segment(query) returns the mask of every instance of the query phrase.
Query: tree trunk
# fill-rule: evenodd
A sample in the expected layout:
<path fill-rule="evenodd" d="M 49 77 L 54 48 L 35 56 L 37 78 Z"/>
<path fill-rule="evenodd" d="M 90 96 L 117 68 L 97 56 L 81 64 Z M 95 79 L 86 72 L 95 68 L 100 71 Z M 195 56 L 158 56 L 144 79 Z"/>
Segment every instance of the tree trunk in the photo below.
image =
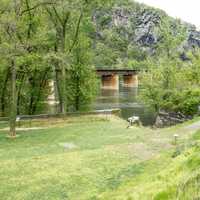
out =
<path fill-rule="evenodd" d="M 66 106 L 67 108 L 66 103 L 66 72 L 64 64 L 62 62 L 61 67 L 61 81 L 62 95 L 61 93 L 62 97 L 62 101 L 61 104 L 62 114 L 65 114 L 66 112 Z M 66 34 L 65 31 L 66 27 L 64 25 L 63 30 L 61 41 L 61 50 L 64 55 L 65 53 L 65 38 Z"/>
<path fill-rule="evenodd" d="M 63 65 L 61 71 L 61 77 L 62 75 L 61 79 L 62 81 L 61 83 L 62 87 L 61 85 L 62 91 L 62 95 L 61 93 L 62 98 L 61 103 L 61 113 L 64 114 L 66 113 L 66 98 L 65 100 L 66 96 L 66 75 L 65 68 Z"/>
<path fill-rule="evenodd" d="M 42 90 L 46 88 L 47 84 L 48 81 L 46 76 L 48 75 L 48 71 L 50 69 L 45 70 L 41 76 L 40 81 L 39 87 L 37 91 L 37 97 L 33 103 L 32 110 L 32 111 L 31 115 L 35 114 L 37 110 L 38 104 L 41 98 L 41 96 Z"/>
<path fill-rule="evenodd" d="M 62 108 L 64 108 L 63 97 L 63 90 L 62 85 L 61 70 L 59 64 L 58 60 L 54 61 L 53 66 L 53 73 L 54 81 L 54 85 L 56 89 L 56 94 L 54 95 L 57 95 L 59 103 L 59 111 L 57 112 L 62 113 L 63 113 L 64 109 Z M 54 50 L 56 55 L 57 52 L 58 54 L 58 38 L 55 43 Z"/>
<path fill-rule="evenodd" d="M 1 97 L 1 111 L 4 117 L 5 113 L 5 102 L 6 88 L 10 75 L 9 68 L 6 73 L 6 76 L 4 81 L 3 86 Z"/>
<path fill-rule="evenodd" d="M 24 87 L 25 76 L 24 72 L 21 77 L 19 79 L 20 84 L 18 89 L 17 92 L 17 115 L 20 115 L 20 108 L 21 104 L 20 106 L 21 102 L 21 92 L 23 87 Z"/>
<path fill-rule="evenodd" d="M 10 136 L 12 137 L 16 137 L 16 122 L 17 108 L 16 85 L 16 70 L 15 61 L 16 60 L 12 59 L 11 68 L 11 97 L 10 114 Z"/>
<path fill-rule="evenodd" d="M 37 72 L 35 68 L 33 75 L 32 74 L 29 78 L 29 82 L 31 86 L 30 100 L 28 110 L 28 114 L 31 115 L 32 115 L 32 111 L 34 102 L 36 97 L 35 98 L 35 93 L 36 81 L 38 81 L 34 79 L 37 77 Z"/>
<path fill-rule="evenodd" d="M 76 92 L 75 103 L 75 107 L 76 111 L 79 111 L 80 107 L 80 93 L 79 95 L 80 89 L 79 90 L 80 85 L 80 82 L 79 77 L 77 74 L 76 81 Z"/>

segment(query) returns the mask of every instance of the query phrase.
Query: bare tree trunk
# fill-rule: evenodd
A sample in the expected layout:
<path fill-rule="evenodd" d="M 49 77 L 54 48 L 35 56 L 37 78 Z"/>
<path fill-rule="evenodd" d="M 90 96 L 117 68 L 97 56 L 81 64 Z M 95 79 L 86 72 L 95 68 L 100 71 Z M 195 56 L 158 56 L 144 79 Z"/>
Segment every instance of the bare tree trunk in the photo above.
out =
<path fill-rule="evenodd" d="M 62 114 L 65 114 L 66 112 L 66 106 L 67 108 L 66 101 L 66 71 L 65 66 L 62 62 L 61 67 L 61 77 L 62 93 L 62 103 L 61 101 Z M 61 44 L 61 50 L 64 55 L 65 53 L 65 44 L 66 30 L 65 32 L 66 28 L 66 23 L 63 27 L 62 35 Z"/>
<path fill-rule="evenodd" d="M 79 111 L 80 107 L 80 94 L 79 96 L 80 88 L 79 90 L 80 85 L 80 81 L 78 75 L 76 78 L 76 92 L 75 103 L 75 107 L 76 111 Z"/>
<path fill-rule="evenodd" d="M 39 102 L 41 97 L 42 89 L 45 89 L 46 85 L 47 87 L 47 83 L 48 81 L 46 75 L 47 77 L 48 73 L 49 69 L 46 69 L 41 76 L 39 86 L 39 90 L 37 92 L 37 97 L 34 101 L 32 106 L 32 110 L 31 115 L 35 114 L 35 113 L 37 110 L 38 102 Z"/>
<path fill-rule="evenodd" d="M 54 83 L 55 81 L 54 85 L 55 84 L 57 94 L 59 103 L 59 113 L 62 113 L 63 108 L 62 110 L 63 105 L 62 100 L 63 102 L 62 97 L 61 82 L 60 78 L 59 74 L 60 76 L 60 72 L 58 72 L 58 67 L 59 69 L 58 64 L 57 62 L 56 66 L 55 73 L 54 81 L 55 79 Z"/>
<path fill-rule="evenodd" d="M 11 65 L 11 97 L 10 114 L 10 136 L 12 137 L 16 137 L 16 123 L 17 107 L 17 103 L 16 86 L 16 68 L 14 59 L 13 58 Z"/>
<path fill-rule="evenodd" d="M 25 76 L 24 72 L 20 78 L 19 77 L 20 83 L 19 87 L 17 91 L 17 115 L 20 115 L 20 111 L 21 97 L 21 92 L 23 87 L 24 87 Z"/>
<path fill-rule="evenodd" d="M 6 73 L 6 75 L 5 79 L 3 83 L 3 87 L 1 97 L 1 111 L 4 117 L 5 113 L 5 102 L 6 88 L 10 75 L 10 73 L 9 68 Z"/>
<path fill-rule="evenodd" d="M 62 95 L 61 110 L 62 114 L 65 114 L 66 112 L 66 98 L 65 100 L 66 96 L 66 75 L 65 68 L 66 67 L 62 66 L 61 74 L 62 78 L 61 77 L 62 81 L 62 84 L 61 82 L 62 86 L 62 94 L 60 95 Z"/>
<path fill-rule="evenodd" d="M 64 104 L 63 100 L 64 102 L 63 96 L 64 98 L 62 84 L 62 80 L 61 76 L 62 78 L 61 72 L 62 70 L 60 69 L 60 65 L 58 61 L 54 61 L 53 66 L 53 71 L 54 85 L 55 93 L 55 97 L 57 97 L 56 100 L 58 97 L 59 105 L 59 113 L 63 113 L 64 111 Z M 58 53 L 58 40 L 56 40 L 55 47 L 54 49 L 55 53 Z"/>

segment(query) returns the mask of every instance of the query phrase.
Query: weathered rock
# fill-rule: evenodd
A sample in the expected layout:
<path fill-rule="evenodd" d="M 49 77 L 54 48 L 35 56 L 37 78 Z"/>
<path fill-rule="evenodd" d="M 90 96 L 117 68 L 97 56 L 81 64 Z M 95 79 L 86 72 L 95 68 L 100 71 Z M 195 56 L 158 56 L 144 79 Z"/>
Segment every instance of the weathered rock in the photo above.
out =
<path fill-rule="evenodd" d="M 192 118 L 190 116 L 186 116 L 179 112 L 177 113 L 173 112 L 167 113 L 169 112 L 162 111 L 161 113 L 160 111 L 156 119 L 155 126 L 159 128 L 161 128 L 174 125 L 185 122 L 186 121 Z"/>
<path fill-rule="evenodd" d="M 129 128 L 134 125 L 141 126 L 139 125 L 143 125 L 142 124 L 139 117 L 137 116 L 131 116 L 133 117 L 129 117 L 127 121 L 129 122 L 129 124 L 127 128 Z"/>
<path fill-rule="evenodd" d="M 96 35 L 98 39 L 102 40 L 106 37 L 105 34 L 105 30 L 110 30 L 111 32 L 117 28 L 120 34 L 124 39 L 129 41 L 129 44 L 138 45 L 142 51 L 145 51 L 150 54 L 154 53 L 156 49 L 156 45 L 160 42 L 161 38 L 160 31 L 159 33 L 161 19 L 170 19 L 171 23 L 171 28 L 175 35 L 177 34 L 177 24 L 179 23 L 175 18 L 174 20 L 170 17 L 164 12 L 160 10 L 154 9 L 150 7 L 133 2 L 128 5 L 126 1 L 123 3 L 115 5 L 109 9 L 103 8 L 105 9 L 95 11 L 93 18 L 97 31 Z M 185 27 L 186 31 L 186 39 L 177 50 L 180 52 L 180 57 L 184 60 L 188 59 L 185 52 L 195 47 L 200 47 L 200 33 L 195 26 L 185 22 L 180 23 Z"/>
<path fill-rule="evenodd" d="M 162 128 L 164 125 L 162 118 L 158 115 L 156 119 L 155 126 L 158 128 Z"/>

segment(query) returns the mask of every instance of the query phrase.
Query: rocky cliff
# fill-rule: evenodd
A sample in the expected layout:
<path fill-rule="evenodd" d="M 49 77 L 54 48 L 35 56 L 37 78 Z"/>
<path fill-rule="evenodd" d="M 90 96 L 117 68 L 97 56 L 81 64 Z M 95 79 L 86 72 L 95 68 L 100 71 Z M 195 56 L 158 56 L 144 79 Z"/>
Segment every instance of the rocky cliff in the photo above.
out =
<path fill-rule="evenodd" d="M 191 49 L 196 47 L 200 47 L 200 32 L 197 31 L 195 26 L 170 17 L 162 10 L 152 8 L 132 1 L 124 0 L 122 1 L 118 0 L 109 6 L 94 11 L 93 20 L 95 27 L 95 33 L 93 34 L 94 44 L 96 55 L 95 62 L 97 66 L 111 66 L 130 65 L 130 59 L 132 64 L 142 62 L 146 57 L 155 55 L 159 45 L 161 44 L 164 38 L 163 37 L 162 32 L 164 28 L 176 37 L 181 34 L 185 36 L 183 40 L 176 49 L 179 50 L 180 56 L 183 60 L 187 59 L 186 52 Z M 164 22 L 166 27 L 162 28 Z"/>

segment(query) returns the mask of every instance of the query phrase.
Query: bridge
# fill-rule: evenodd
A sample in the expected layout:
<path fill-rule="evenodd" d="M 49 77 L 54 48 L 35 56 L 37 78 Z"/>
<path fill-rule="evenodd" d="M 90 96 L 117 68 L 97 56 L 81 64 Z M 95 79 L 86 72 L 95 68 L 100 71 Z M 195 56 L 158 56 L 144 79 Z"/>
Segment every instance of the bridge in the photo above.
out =
<path fill-rule="evenodd" d="M 123 83 L 124 87 L 137 88 L 138 86 L 138 70 L 128 69 L 98 69 L 96 70 L 97 74 L 101 77 L 101 88 L 104 89 L 118 90 L 119 88 L 119 76 L 122 76 L 123 78 Z"/>
<path fill-rule="evenodd" d="M 119 90 L 119 76 L 122 76 L 123 80 L 123 86 L 126 87 L 133 88 L 137 88 L 138 86 L 138 74 L 139 70 L 127 69 L 96 69 L 96 71 L 97 75 L 101 77 L 101 87 L 102 89 L 115 90 Z M 50 81 L 49 85 L 51 89 L 51 95 L 49 95 L 48 99 L 48 103 L 52 105 L 56 104 L 57 103 L 56 100 L 55 95 L 56 97 L 55 91 L 56 91 L 53 80 L 51 81 Z"/>

